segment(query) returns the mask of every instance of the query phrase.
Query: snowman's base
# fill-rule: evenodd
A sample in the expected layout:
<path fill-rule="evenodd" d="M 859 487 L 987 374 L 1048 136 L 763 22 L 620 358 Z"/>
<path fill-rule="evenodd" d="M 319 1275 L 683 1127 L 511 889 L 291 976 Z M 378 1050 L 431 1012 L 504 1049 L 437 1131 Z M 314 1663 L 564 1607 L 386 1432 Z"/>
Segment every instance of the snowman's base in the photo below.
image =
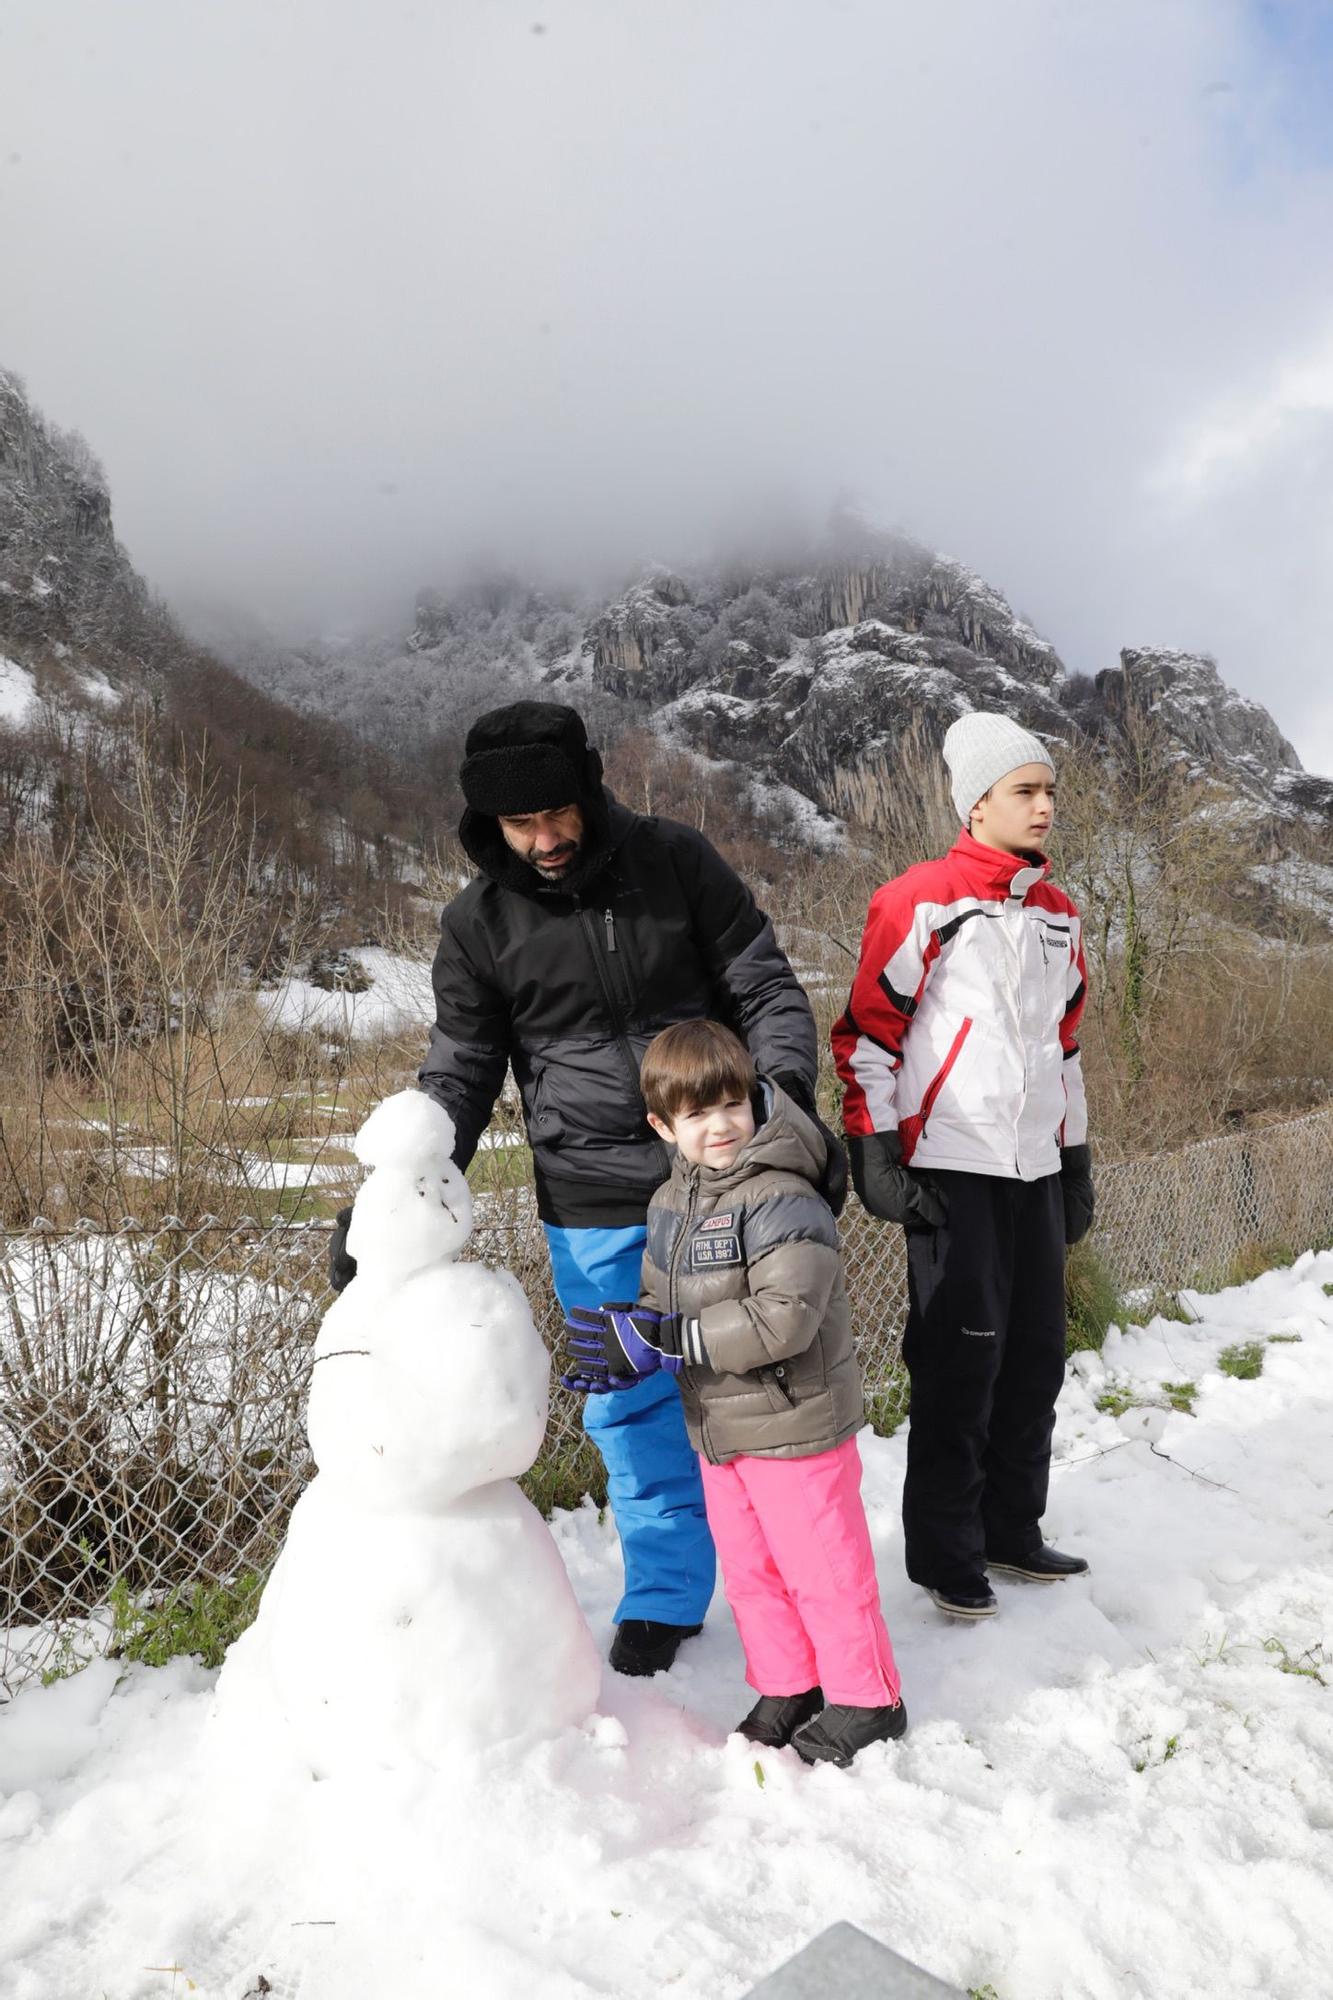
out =
<path fill-rule="evenodd" d="M 245 1709 L 267 1711 L 318 1777 L 375 1766 L 445 1766 L 463 1753 L 532 1741 L 582 1721 L 597 1705 L 601 1669 L 596 1650 L 547 1526 L 516 1486 L 506 1480 L 482 1487 L 437 1512 L 376 1517 L 351 1506 L 322 1475 L 301 1496 L 254 1627 L 232 1651 L 219 1682 L 219 1711 L 234 1724 Z"/>

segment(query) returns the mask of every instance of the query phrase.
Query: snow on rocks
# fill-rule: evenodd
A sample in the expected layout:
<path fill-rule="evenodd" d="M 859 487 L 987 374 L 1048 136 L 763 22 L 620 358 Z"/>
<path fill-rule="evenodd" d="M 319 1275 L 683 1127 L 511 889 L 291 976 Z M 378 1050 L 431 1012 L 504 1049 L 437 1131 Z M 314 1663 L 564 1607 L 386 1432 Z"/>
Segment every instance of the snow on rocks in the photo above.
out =
<path fill-rule="evenodd" d="M 357 1196 L 348 1242 L 359 1274 L 328 1311 L 315 1344 L 307 1430 L 319 1473 L 299 1501 L 255 1625 L 233 1649 L 218 1681 L 219 1723 L 242 1757 L 245 1737 L 272 1707 L 320 1778 L 365 1764 L 442 1767 L 462 1752 L 538 1739 L 584 1719 L 597 1703 L 601 1664 L 548 1528 L 514 1482 L 540 1450 L 548 1413 L 549 1360 L 520 1286 L 508 1273 L 456 1261 L 472 1231 L 472 1204 L 465 1180 L 453 1163 L 454 1127 L 444 1110 L 420 1091 L 403 1091 L 378 1106 L 355 1138 L 357 1156 L 373 1170 Z M 355 1599 L 355 1637 L 347 1631 L 351 1599 Z"/>
<path fill-rule="evenodd" d="M 1060 1403 L 1048 1530 L 1093 1563 L 1089 1579 L 1047 1588 L 997 1581 L 1001 1616 L 974 1630 L 947 1623 L 903 1577 L 898 1513 L 906 1437 L 864 1438 L 866 1506 L 914 1727 L 904 1741 L 866 1754 L 851 1773 L 806 1767 L 726 1734 L 750 1703 L 734 1629 L 721 1596 L 669 1675 L 648 1683 L 605 1679 L 600 1716 L 525 1747 L 463 1748 L 445 1765 L 339 1766 L 319 1784 L 259 1726 L 232 1770 L 211 1750 L 209 1676 L 185 1663 L 25 1691 L 0 1717 L 0 1955 L 14 2000 L 103 1991 L 131 2000 L 194 1988 L 200 2000 L 233 2000 L 265 1977 L 275 1995 L 344 2000 L 464 1991 L 480 2000 L 581 2000 L 667 1991 L 694 2000 L 735 2000 L 817 1931 L 846 1917 L 944 1979 L 1013 2000 L 1215 2000 L 1220 1993 L 1298 2000 L 1327 1990 L 1333 1757 L 1333 1253 L 1212 1297 L 1191 1293 L 1195 1323 L 1160 1320 L 1110 1337 L 1102 1369 L 1071 1368 Z M 620 1582 L 614 1529 L 591 1504 L 555 1520 L 554 1535 L 592 1628 L 605 1635 Z M 364 1545 L 331 1581 L 342 1623 L 320 1629 L 355 1660 L 373 1584 Z M 1110 1387 L 1164 1414 L 1157 1439 L 1127 1436 L 1102 1401 Z M 1229 1348 L 1259 1346 L 1263 1372 L 1238 1378 L 1219 1366 Z M 74 1744 L 60 1746 L 59 1702 L 73 1702 Z M 1163 1384 L 1194 1384 L 1191 1408 L 1170 1406 Z M 374 1554 L 387 1550 L 402 1518 L 385 1512 Z M 544 1638 L 531 1619 L 520 1630 L 533 1663 Z M 362 1703 L 383 1700 L 367 1675 Z"/>

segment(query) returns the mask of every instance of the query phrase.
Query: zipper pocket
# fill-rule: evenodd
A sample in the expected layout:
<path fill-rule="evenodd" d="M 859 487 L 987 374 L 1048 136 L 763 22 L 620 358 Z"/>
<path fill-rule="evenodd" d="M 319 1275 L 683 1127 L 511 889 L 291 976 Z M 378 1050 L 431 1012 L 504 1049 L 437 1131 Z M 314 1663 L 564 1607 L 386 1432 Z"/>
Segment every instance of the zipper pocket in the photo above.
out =
<path fill-rule="evenodd" d="M 973 1017 L 964 1017 L 962 1024 L 952 1043 L 943 1063 L 928 1087 L 917 1114 L 919 1122 L 918 1140 L 924 1136 L 927 1124 L 939 1095 L 955 1064 L 973 1025 Z"/>

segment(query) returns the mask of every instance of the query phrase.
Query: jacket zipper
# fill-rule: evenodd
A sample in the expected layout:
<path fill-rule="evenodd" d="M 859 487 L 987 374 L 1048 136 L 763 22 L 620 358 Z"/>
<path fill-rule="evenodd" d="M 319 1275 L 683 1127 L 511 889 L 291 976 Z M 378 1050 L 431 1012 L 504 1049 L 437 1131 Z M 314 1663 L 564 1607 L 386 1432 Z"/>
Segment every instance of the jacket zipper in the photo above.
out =
<path fill-rule="evenodd" d="M 1016 925 L 1009 934 L 1013 945 L 1016 972 L 1015 985 L 1015 1000 L 1018 1040 L 1023 1069 L 1021 1097 L 1014 1129 L 1015 1151 L 1015 1165 L 1021 1178 L 1022 1164 L 1019 1137 L 1028 1091 L 1028 1069 L 1026 1045 L 1023 1029 L 1023 967 L 1020 929 Z M 1017 909 L 1018 925 L 1022 924 L 1024 903 L 1020 902 Z"/>
<path fill-rule="evenodd" d="M 608 972 L 603 963 L 602 953 L 597 936 L 595 914 L 576 902 L 578 920 L 593 961 L 595 971 L 625 1072 L 633 1095 L 640 1095 L 639 1069 L 627 1031 L 627 1024 L 619 1006 Z M 666 1178 L 670 1170 L 670 1156 L 665 1145 L 655 1137 L 653 1142 L 662 1177 Z M 608 951 L 617 951 L 613 916 L 609 906 L 605 913 L 605 931 Z"/>
<path fill-rule="evenodd" d="M 687 1193 L 686 1211 L 672 1251 L 667 1273 L 668 1283 L 668 1313 L 678 1312 L 678 1279 L 680 1264 L 696 1208 L 699 1185 L 698 1169 L 693 1167 L 685 1178 Z"/>

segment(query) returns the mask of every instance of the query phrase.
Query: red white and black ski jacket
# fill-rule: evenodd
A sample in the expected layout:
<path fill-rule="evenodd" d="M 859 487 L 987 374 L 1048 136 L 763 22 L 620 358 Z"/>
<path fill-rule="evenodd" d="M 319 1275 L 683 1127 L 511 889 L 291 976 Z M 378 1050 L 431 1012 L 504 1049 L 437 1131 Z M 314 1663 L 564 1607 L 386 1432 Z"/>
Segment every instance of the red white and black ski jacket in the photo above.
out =
<path fill-rule="evenodd" d="M 1087 1114 L 1077 1035 L 1086 995 L 1086 969 L 1078 908 L 1049 877 L 1049 864 L 985 847 L 964 830 L 946 857 L 913 867 L 877 891 L 871 902 L 848 1008 L 833 1030 L 833 1051 L 844 1088 L 844 1123 L 850 1139 L 897 1130 L 903 1164 L 1033 1180 L 1058 1171 L 1061 1148 L 1086 1144 Z"/>

